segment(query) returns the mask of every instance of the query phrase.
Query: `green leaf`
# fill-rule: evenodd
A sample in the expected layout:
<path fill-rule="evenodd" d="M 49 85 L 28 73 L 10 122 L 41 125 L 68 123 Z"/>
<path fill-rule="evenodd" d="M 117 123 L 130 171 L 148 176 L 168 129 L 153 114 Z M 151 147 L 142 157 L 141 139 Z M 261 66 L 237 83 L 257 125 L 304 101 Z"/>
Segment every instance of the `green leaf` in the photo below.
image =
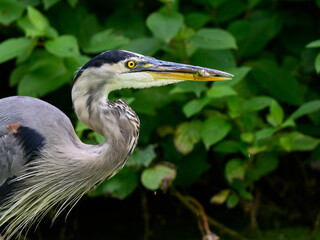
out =
<path fill-rule="evenodd" d="M 151 56 L 155 54 L 160 48 L 160 43 L 157 39 L 145 37 L 141 38 L 132 40 L 126 45 L 122 48 L 125 50 L 126 50 L 139 53 L 144 55 Z"/>
<path fill-rule="evenodd" d="M 183 15 L 177 12 L 168 13 L 164 12 L 160 11 L 162 12 L 155 12 L 149 15 L 146 21 L 146 23 L 148 27 L 155 37 L 156 37 L 162 40 L 167 43 L 168 43 L 175 37 L 182 26 L 184 20 Z"/>
<path fill-rule="evenodd" d="M 79 69 L 81 67 L 91 59 L 87 56 L 78 55 L 78 56 L 68 58 L 64 58 L 64 61 L 65 65 L 69 72 L 73 74 L 77 72 Z"/>
<path fill-rule="evenodd" d="M 76 124 L 75 130 L 79 138 L 81 138 L 82 135 L 85 130 L 89 130 L 89 127 L 80 121 L 78 120 Z"/>
<path fill-rule="evenodd" d="M 33 37 L 32 42 L 29 47 L 24 50 L 18 57 L 16 61 L 16 65 L 19 65 L 25 62 L 31 57 L 33 53 L 35 48 L 36 48 L 38 41 L 38 39 L 34 38 Z"/>
<path fill-rule="evenodd" d="M 196 99 L 192 100 L 183 106 L 183 111 L 186 116 L 186 117 L 190 117 L 201 111 L 211 100 L 208 98 L 199 98 L 201 99 Z"/>
<path fill-rule="evenodd" d="M 43 1 L 44 9 L 47 10 L 57 3 L 61 1 L 62 0 L 41 0 Z"/>
<path fill-rule="evenodd" d="M 174 85 L 176 86 L 170 91 L 170 94 L 184 93 L 193 92 L 198 97 L 200 97 L 200 94 L 206 90 L 207 90 L 206 82 L 199 82 L 187 81 L 183 81 L 185 82 L 181 82 Z"/>
<path fill-rule="evenodd" d="M 241 197 L 248 200 L 252 200 L 253 198 L 252 194 L 247 190 L 249 182 L 247 181 L 236 179 L 234 179 L 232 183 L 229 184 L 233 187 L 233 188 L 237 190 L 240 196 Z"/>
<path fill-rule="evenodd" d="M 207 150 L 211 146 L 223 139 L 230 132 L 231 128 L 232 127 L 230 122 L 224 118 L 216 116 L 213 116 L 205 121 L 202 128 L 201 136 Z"/>
<path fill-rule="evenodd" d="M 235 153 L 239 151 L 240 149 L 240 144 L 238 142 L 230 140 L 225 140 L 219 143 L 214 147 L 214 151 L 217 152 L 225 153 L 226 154 Z"/>
<path fill-rule="evenodd" d="M 52 54 L 59 57 L 74 57 L 80 55 L 79 49 L 78 45 L 77 40 L 74 36 L 70 35 L 62 35 L 57 38 L 50 40 L 45 43 L 45 49 Z"/>
<path fill-rule="evenodd" d="M 252 67 L 253 65 L 252 75 L 255 81 L 263 88 L 268 91 L 270 95 L 275 97 L 277 100 L 282 101 L 294 105 L 298 105 L 302 104 L 304 100 L 304 96 L 300 85 L 298 81 L 293 77 L 292 77 L 290 72 L 283 68 L 280 68 L 274 61 L 268 60 L 261 60 L 251 63 Z"/>
<path fill-rule="evenodd" d="M 34 54 L 32 59 L 28 68 L 28 72 L 23 76 L 19 83 L 17 91 L 19 95 L 24 95 L 36 97 L 40 97 L 45 95 L 59 88 L 63 85 L 70 82 L 72 78 L 72 75 L 65 66 L 62 59 L 49 54 L 43 51 L 39 51 Z"/>
<path fill-rule="evenodd" d="M 176 129 L 174 137 L 174 143 L 177 150 L 181 153 L 185 155 L 190 153 L 193 149 L 195 144 L 196 144 L 200 141 L 201 137 L 200 133 L 201 129 L 202 122 L 200 121 L 193 121 L 191 122 L 184 122 L 179 124 Z"/>
<path fill-rule="evenodd" d="M 6 25 L 7 25 L 15 21 L 20 18 L 23 12 L 25 7 L 24 4 L 18 1 L 12 0 L 1 0 L 0 3 L 0 23 Z"/>
<path fill-rule="evenodd" d="M 227 71 L 235 76 L 229 81 L 218 81 L 214 83 L 215 86 L 219 85 L 223 85 L 230 86 L 230 87 L 235 86 L 235 85 L 240 83 L 247 75 L 251 70 L 252 68 L 248 66 L 243 66 L 236 68 L 232 68 Z"/>
<path fill-rule="evenodd" d="M 227 100 L 228 111 L 228 115 L 233 119 L 239 117 L 241 113 L 242 107 L 243 104 L 245 100 L 237 96 L 230 96 Z"/>
<path fill-rule="evenodd" d="M 220 22 L 225 22 L 234 18 L 245 12 L 247 9 L 247 4 L 244 2 L 240 0 L 234 0 L 230 1 L 227 1 L 219 7 L 217 8 L 215 17 L 215 21 Z"/>
<path fill-rule="evenodd" d="M 114 33 L 113 29 L 108 29 L 101 32 L 99 32 L 92 36 L 91 38 L 88 46 L 84 48 L 84 51 L 88 53 L 99 53 L 108 50 L 112 49 L 116 49 L 128 43 L 129 41 L 127 38 L 119 34 Z"/>
<path fill-rule="evenodd" d="M 270 173 L 276 169 L 277 169 L 279 162 L 278 156 L 275 154 L 271 152 L 266 152 L 260 155 L 259 155 L 255 164 L 254 170 L 260 175 L 258 176 L 262 176 Z"/>
<path fill-rule="evenodd" d="M 94 139 L 98 142 L 96 143 L 101 144 L 105 142 L 106 141 L 105 137 L 98 133 L 94 131 L 93 133 Z"/>
<path fill-rule="evenodd" d="M 241 159 L 232 159 L 228 161 L 225 167 L 225 176 L 228 182 L 231 183 L 235 180 L 233 179 L 240 179 L 240 180 L 244 178 L 246 168 L 245 161 Z"/>
<path fill-rule="evenodd" d="M 147 147 L 141 150 L 135 150 L 135 151 L 128 162 L 128 164 L 136 166 L 141 166 L 148 167 L 151 163 L 156 157 L 156 154 L 154 150 L 154 146 L 152 145 L 148 145 Z"/>
<path fill-rule="evenodd" d="M 264 49 L 267 44 L 275 37 L 282 28 L 282 24 L 279 19 L 280 18 L 267 16 L 266 18 L 255 19 L 251 21 L 245 20 L 239 20 L 232 23 L 229 25 L 228 30 L 236 37 L 239 48 L 238 53 L 240 57 L 248 57 L 260 53 L 262 49 Z"/>
<path fill-rule="evenodd" d="M 173 162 L 178 165 L 177 172 L 177 177 L 174 183 L 179 186 L 188 186 L 192 184 L 200 179 L 202 174 L 212 167 L 212 165 L 208 163 L 207 157 L 207 153 L 204 151 L 199 151 L 194 150 L 190 154 L 183 156 L 181 160 L 179 161 L 178 162 L 177 157 L 171 156 Z"/>
<path fill-rule="evenodd" d="M 78 2 L 78 0 L 67 0 L 69 4 L 71 7 L 75 7 Z"/>
<path fill-rule="evenodd" d="M 44 30 L 50 26 L 48 19 L 41 13 L 41 12 L 34 8 L 29 6 L 27 9 L 27 14 L 29 19 L 33 25 L 38 31 L 42 32 L 46 31 Z"/>
<path fill-rule="evenodd" d="M 299 118 L 305 115 L 310 114 L 312 113 L 320 110 L 320 100 L 315 100 L 305 103 L 302 105 L 294 112 L 289 116 L 288 120 L 294 120 Z"/>
<path fill-rule="evenodd" d="M 320 47 L 320 39 L 313 41 L 306 45 L 308 46 L 305 47 L 310 48 L 316 48 Z"/>
<path fill-rule="evenodd" d="M 90 191 L 90 196 L 97 196 L 104 195 L 114 197 L 119 199 L 122 200 L 129 196 L 138 186 L 139 182 L 139 179 L 138 175 L 132 168 L 125 166 L 123 169 L 110 179 L 106 181 L 99 185 L 96 189 L 91 192 Z"/>
<path fill-rule="evenodd" d="M 197 29 L 203 26 L 208 22 L 210 21 L 210 16 L 204 13 L 198 12 L 193 12 L 186 15 L 186 24 L 196 29 Z"/>
<path fill-rule="evenodd" d="M 232 88 L 228 86 L 223 85 L 219 85 L 217 86 L 213 85 L 207 92 L 207 96 L 211 98 L 219 98 L 231 96 L 237 95 L 237 92 Z"/>
<path fill-rule="evenodd" d="M 253 112 L 262 110 L 268 107 L 271 103 L 273 99 L 269 97 L 263 96 L 256 96 L 258 97 L 253 97 L 244 102 L 244 103 L 242 106 L 242 110 L 245 112 Z"/>
<path fill-rule="evenodd" d="M 281 135 L 280 140 L 280 144 L 284 150 L 289 151 L 287 152 L 294 151 L 310 151 L 316 148 L 320 142 L 320 139 L 305 135 L 299 132 L 292 132 L 290 133 L 285 133 Z"/>
<path fill-rule="evenodd" d="M 198 31 L 190 40 L 191 42 L 200 48 L 215 50 L 237 49 L 237 45 L 235 40 L 233 36 L 228 32 L 224 30 L 220 29 L 212 28 L 203 28 Z"/>
<path fill-rule="evenodd" d="M 166 181 L 172 182 L 175 179 L 176 175 L 176 170 L 166 166 L 160 165 L 153 166 L 155 167 L 145 169 L 142 173 L 141 177 L 141 181 L 144 186 L 148 189 L 153 191 L 156 190 L 161 189 L 166 183 Z"/>
<path fill-rule="evenodd" d="M 245 133 L 241 133 L 240 137 L 243 142 L 248 143 L 252 143 L 255 139 L 255 137 L 253 133 L 249 132 L 243 132 Z"/>
<path fill-rule="evenodd" d="M 280 125 L 283 121 L 284 117 L 284 112 L 282 108 L 277 101 L 273 100 L 272 99 L 269 109 L 270 113 L 271 114 L 267 115 L 267 119 L 270 124 L 275 127 L 276 126 Z"/>
<path fill-rule="evenodd" d="M 255 134 L 255 140 L 258 145 L 261 145 L 266 144 L 266 143 L 273 135 L 276 131 L 277 130 L 276 128 L 272 128 L 268 127 L 269 128 L 265 128 L 258 130 Z"/>
<path fill-rule="evenodd" d="M 21 38 L 11 38 L 9 39 L 4 41 L 0 43 L 0 63 L 2 63 L 17 57 L 24 52 L 27 51 L 32 44 L 32 40 L 31 39 Z"/>
<path fill-rule="evenodd" d="M 230 190 L 228 189 L 224 189 L 226 190 L 223 190 L 216 194 L 210 198 L 210 203 L 215 204 L 221 205 L 222 204 L 227 200 L 230 194 Z"/>
<path fill-rule="evenodd" d="M 238 202 L 239 202 L 239 198 L 236 194 L 232 193 L 229 195 L 229 199 L 228 197 L 227 202 L 226 204 L 228 208 L 235 208 L 233 207 L 237 206 Z"/>
<path fill-rule="evenodd" d="M 196 51 L 196 52 L 191 58 L 191 63 L 195 65 L 207 67 L 222 70 L 229 71 L 227 70 L 232 69 L 236 68 L 236 60 L 234 55 L 231 50 L 208 50 L 200 49 Z M 231 82 L 229 81 L 220 81 L 223 82 Z"/>
<path fill-rule="evenodd" d="M 316 71 L 319 75 L 320 71 L 320 53 L 318 53 L 317 57 L 316 55 L 315 66 Z"/>
<path fill-rule="evenodd" d="M 11 73 L 9 82 L 9 86 L 12 87 L 16 86 L 27 72 L 28 72 L 29 68 L 30 67 L 26 64 L 22 64 L 24 65 L 17 66 Z"/>
<path fill-rule="evenodd" d="M 34 8 L 30 6 L 28 6 L 27 10 L 27 16 L 18 20 L 18 25 L 25 33 L 27 37 L 34 37 L 38 36 L 43 37 L 43 36 L 51 38 L 55 38 L 58 37 L 58 32 L 53 28 L 49 25 L 49 21 L 47 19 L 41 12 Z"/>

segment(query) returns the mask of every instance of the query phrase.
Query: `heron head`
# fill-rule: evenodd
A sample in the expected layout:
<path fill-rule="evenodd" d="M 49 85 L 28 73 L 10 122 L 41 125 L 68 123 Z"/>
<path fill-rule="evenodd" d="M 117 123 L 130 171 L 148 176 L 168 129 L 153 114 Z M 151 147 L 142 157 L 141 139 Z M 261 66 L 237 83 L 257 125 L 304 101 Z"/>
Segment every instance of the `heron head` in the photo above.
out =
<path fill-rule="evenodd" d="M 76 84 L 84 79 L 87 79 L 86 84 L 98 86 L 100 83 L 107 86 L 107 92 L 124 88 L 143 88 L 155 86 L 160 86 L 188 80 L 195 81 L 211 81 L 230 80 L 234 75 L 213 69 L 190 65 L 158 60 L 154 58 L 127 51 L 119 50 L 109 50 L 98 55 L 85 64 L 78 72 L 74 79 L 74 84 Z"/>

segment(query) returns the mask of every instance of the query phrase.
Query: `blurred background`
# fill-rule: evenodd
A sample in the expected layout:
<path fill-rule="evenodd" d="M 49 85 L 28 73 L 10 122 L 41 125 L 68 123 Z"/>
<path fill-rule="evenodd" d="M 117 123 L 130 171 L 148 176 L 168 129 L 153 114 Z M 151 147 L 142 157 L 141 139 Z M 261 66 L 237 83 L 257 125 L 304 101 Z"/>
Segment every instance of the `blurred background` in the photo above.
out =
<path fill-rule="evenodd" d="M 0 0 L 0 45 L 1 97 L 24 95 L 40 98 L 58 107 L 70 117 L 79 136 L 84 142 L 97 144 L 105 140 L 79 122 L 74 114 L 70 94 L 74 73 L 87 61 L 98 53 L 111 49 L 124 49 L 166 60 L 214 68 L 235 74 L 234 80 L 214 83 L 200 82 L 187 82 L 165 87 L 136 90 L 126 89 L 111 93 L 110 100 L 122 98 L 136 111 L 141 121 L 141 129 L 138 147 L 124 169 L 111 179 L 102 184 L 81 200 L 69 214 L 63 213 L 51 227 L 51 222 L 54 212 L 50 213 L 38 227 L 36 231 L 31 230 L 28 235 L 29 240 L 136 239 L 150 240 L 167 239 L 213 239 L 208 228 L 222 239 L 234 239 L 303 240 L 320 239 L 320 82 L 320 0 L 162 0 L 158 1 L 132 0 L 124 1 L 106 0 Z"/>

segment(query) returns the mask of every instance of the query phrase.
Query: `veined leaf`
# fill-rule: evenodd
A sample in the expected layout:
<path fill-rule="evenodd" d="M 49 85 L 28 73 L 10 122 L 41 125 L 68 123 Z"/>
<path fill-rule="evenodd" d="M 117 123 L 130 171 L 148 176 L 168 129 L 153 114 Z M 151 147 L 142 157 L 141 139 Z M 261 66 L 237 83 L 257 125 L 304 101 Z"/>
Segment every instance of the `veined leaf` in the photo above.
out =
<path fill-rule="evenodd" d="M 130 42 L 122 48 L 125 50 L 126 50 L 139 53 L 144 55 L 151 56 L 155 54 L 160 48 L 160 43 L 157 39 L 144 37 L 144 38 L 135 39 L 130 41 Z"/>
<path fill-rule="evenodd" d="M 35 28 L 39 31 L 44 32 L 46 28 L 48 28 L 50 25 L 48 20 L 41 12 L 34 8 L 29 6 L 27 9 L 27 13 L 28 17 L 32 23 Z"/>
<path fill-rule="evenodd" d="M 264 109 L 269 106 L 270 106 L 271 102 L 272 102 L 272 98 L 265 96 L 258 96 L 256 97 L 250 98 L 249 100 L 245 101 L 243 105 L 242 106 L 242 110 L 245 112 L 250 112 L 259 111 Z"/>
<path fill-rule="evenodd" d="M 291 76 L 290 72 L 282 68 L 278 67 L 274 61 L 268 60 L 261 60 L 252 63 L 253 68 L 251 72 L 254 79 L 261 87 L 268 91 L 271 96 L 273 96 L 279 100 L 294 105 L 298 105 L 302 103 L 304 99 L 304 96 L 299 83 L 295 78 Z"/>
<path fill-rule="evenodd" d="M 136 149 L 132 156 L 131 157 L 128 163 L 129 165 L 140 166 L 148 167 L 152 161 L 156 158 L 156 154 L 154 150 L 154 146 L 150 145 L 148 145 L 145 149 L 139 150 Z"/>
<path fill-rule="evenodd" d="M 320 110 L 320 100 L 315 100 L 305 103 L 302 105 L 294 112 L 289 116 L 288 120 L 294 120 L 303 116 Z"/>
<path fill-rule="evenodd" d="M 283 122 L 284 116 L 284 112 L 282 108 L 277 101 L 273 100 L 272 99 L 269 109 L 270 113 L 267 117 L 268 122 L 273 126 L 277 126 Z"/>
<path fill-rule="evenodd" d="M 141 177 L 141 181 L 144 186 L 148 189 L 153 191 L 159 189 L 163 187 L 168 187 L 163 185 L 166 185 L 169 181 L 171 185 L 171 182 L 175 179 L 176 175 L 176 170 L 167 166 L 159 165 L 153 166 L 155 167 L 145 169 L 142 173 Z"/>
<path fill-rule="evenodd" d="M 285 150 L 289 152 L 292 151 L 310 151 L 314 149 L 319 145 L 320 141 L 320 139 L 305 135 L 299 132 L 292 132 L 290 133 L 285 133 L 281 135 L 280 140 L 280 144 Z"/>
<path fill-rule="evenodd" d="M 232 159 L 228 161 L 225 167 L 225 176 L 228 181 L 228 182 L 232 183 L 234 179 L 242 179 L 244 178 L 245 170 L 246 170 L 245 161 L 241 159 Z"/>
<path fill-rule="evenodd" d="M 137 188 L 139 183 L 139 179 L 138 175 L 132 168 L 125 166 L 122 170 L 110 179 L 106 181 L 101 184 L 95 189 L 88 194 L 91 196 L 99 196 L 103 195 L 105 196 L 109 196 L 120 199 L 120 200 L 124 199 L 128 196 Z"/>
<path fill-rule="evenodd" d="M 227 201 L 229 194 L 230 196 L 230 189 L 226 189 L 224 190 L 223 190 L 216 194 L 210 198 L 210 203 L 221 205 L 222 204 Z"/>
<path fill-rule="evenodd" d="M 183 110 L 184 114 L 188 117 L 190 117 L 199 112 L 211 101 L 209 98 L 199 98 L 201 99 L 196 99 L 192 100 L 183 106 Z"/>
<path fill-rule="evenodd" d="M 205 121 L 203 125 L 201 133 L 202 139 L 205 145 L 206 149 L 223 139 L 230 132 L 231 128 L 231 123 L 227 120 L 226 119 L 221 117 L 213 116 Z"/>
<path fill-rule="evenodd" d="M 79 49 L 78 45 L 77 40 L 74 36 L 70 35 L 62 35 L 57 38 L 50 40 L 45 43 L 45 47 L 47 51 L 56 56 L 61 57 L 74 57 L 80 55 Z"/>
<path fill-rule="evenodd" d="M 18 20 L 18 25 L 25 33 L 26 37 L 45 36 L 50 38 L 54 38 L 58 37 L 58 32 L 52 27 L 50 25 L 48 20 L 41 12 L 34 8 L 30 6 L 28 6 L 27 10 L 27 16 L 22 18 Z"/>
<path fill-rule="evenodd" d="M 22 53 L 28 50 L 28 48 L 32 45 L 32 41 L 31 39 L 21 38 L 11 38 L 9 39 L 4 41 L 0 43 L 0 63 L 10 60 L 17 57 Z"/>
<path fill-rule="evenodd" d="M 198 31 L 190 40 L 191 42 L 200 48 L 216 50 L 235 49 L 238 47 L 234 38 L 229 32 L 225 31 L 226 30 L 211 28 L 213 29 L 207 28 L 203 28 Z"/>
<path fill-rule="evenodd" d="M 89 53 L 99 53 L 103 51 L 109 50 L 118 48 L 128 43 L 129 41 L 127 38 L 121 35 L 117 34 L 111 29 L 108 29 L 101 32 L 99 32 L 92 36 L 89 43 L 88 47 L 85 47 L 84 50 L 85 51 Z"/>
<path fill-rule="evenodd" d="M 20 18 L 22 14 L 25 7 L 24 4 L 19 1 L 11 0 L 1 0 L 0 3 L 0 23 L 6 25 L 7 25 L 15 21 Z"/>
<path fill-rule="evenodd" d="M 147 19 L 146 23 L 148 27 L 153 34 L 153 35 L 167 43 L 168 43 L 175 37 L 182 26 L 184 20 L 183 15 L 177 12 L 168 13 L 161 11 L 157 12 L 155 12 L 149 15 Z"/>
<path fill-rule="evenodd" d="M 229 70 L 227 71 L 234 75 L 235 76 L 231 79 L 233 80 L 223 81 L 218 81 L 214 83 L 214 86 L 221 85 L 226 85 L 231 87 L 234 86 L 242 81 L 247 75 L 251 70 L 252 68 L 248 66 L 243 66 L 236 68 L 232 68 Z"/>
<path fill-rule="evenodd" d="M 316 48 L 320 47 L 320 39 L 313 41 L 306 45 L 308 46 L 305 47 L 310 48 Z"/>
<path fill-rule="evenodd" d="M 200 135 L 201 130 L 201 126 L 202 122 L 200 121 L 194 121 L 190 122 L 184 122 L 178 125 L 178 126 L 175 132 L 174 139 L 174 143 L 176 147 L 179 152 L 186 155 L 186 154 L 191 153 L 193 149 L 195 144 L 199 142 L 201 138 L 201 133 Z"/>
<path fill-rule="evenodd" d="M 207 96 L 211 98 L 218 98 L 232 96 L 237 95 L 237 92 L 232 88 L 228 86 L 223 85 L 219 85 L 217 86 L 213 85 L 207 92 Z"/>
<path fill-rule="evenodd" d="M 47 10 L 57 3 L 61 1 L 62 0 L 42 0 L 43 2 L 43 3 L 45 10 Z"/>

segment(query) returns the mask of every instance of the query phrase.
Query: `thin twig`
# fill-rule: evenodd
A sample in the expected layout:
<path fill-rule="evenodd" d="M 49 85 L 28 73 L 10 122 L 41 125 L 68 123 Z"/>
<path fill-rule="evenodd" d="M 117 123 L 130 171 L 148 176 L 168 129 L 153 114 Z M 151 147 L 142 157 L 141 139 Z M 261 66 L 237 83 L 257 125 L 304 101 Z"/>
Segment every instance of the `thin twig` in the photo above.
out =
<path fill-rule="evenodd" d="M 211 232 L 208 222 L 207 216 L 204 209 L 202 205 L 199 201 L 194 198 L 190 196 L 186 196 L 185 198 L 190 202 L 195 205 L 199 212 L 200 220 L 202 220 L 203 221 L 198 221 L 200 230 L 202 235 L 203 239 L 214 240 L 219 240 L 219 237 L 215 234 Z"/>
<path fill-rule="evenodd" d="M 228 235 L 233 237 L 234 239 L 245 240 L 249 240 L 238 233 L 233 230 L 222 224 L 216 220 L 208 216 L 206 216 L 208 223 L 217 228 L 222 232 Z M 176 190 L 172 190 L 172 194 L 178 198 L 181 202 L 184 205 L 192 212 L 196 215 L 200 212 L 199 211 L 191 202 L 186 199 L 186 196 L 184 196 Z"/>
<path fill-rule="evenodd" d="M 259 226 L 258 227 L 257 216 L 257 212 L 259 207 L 260 193 L 259 191 L 258 191 L 255 196 L 253 200 L 251 201 L 250 208 L 250 226 L 252 230 L 258 230 Z"/>
<path fill-rule="evenodd" d="M 141 197 L 141 204 L 143 213 L 144 225 L 145 225 L 144 229 L 144 233 L 143 240 L 148 240 L 152 233 L 150 229 L 150 215 L 148 211 L 148 203 L 146 193 L 144 190 L 145 189 L 140 189 Z"/>
<path fill-rule="evenodd" d="M 209 233 L 210 231 L 210 230 L 206 214 L 203 207 L 199 202 L 199 201 L 194 198 L 190 196 L 187 196 L 184 198 L 192 203 L 198 208 L 200 215 L 201 218 L 203 223 L 203 226 L 205 233 Z"/>
<path fill-rule="evenodd" d="M 311 234 L 312 239 L 314 239 L 315 236 L 319 228 L 320 224 L 320 211 L 319 211 L 316 218 Z"/>

